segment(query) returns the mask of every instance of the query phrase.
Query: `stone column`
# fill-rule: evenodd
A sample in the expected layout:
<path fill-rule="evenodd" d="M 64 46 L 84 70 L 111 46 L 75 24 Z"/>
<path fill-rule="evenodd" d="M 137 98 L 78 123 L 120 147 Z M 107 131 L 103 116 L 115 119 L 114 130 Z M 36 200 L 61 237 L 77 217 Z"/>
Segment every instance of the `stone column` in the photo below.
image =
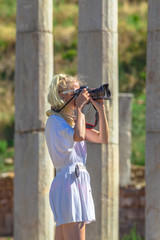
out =
<path fill-rule="evenodd" d="M 148 26 L 147 55 L 147 79 L 146 92 L 147 96 L 146 101 L 146 206 L 145 210 L 146 222 L 145 230 L 146 240 L 160 240 L 160 229 L 159 225 L 160 219 L 160 13 L 160 0 L 149 0 Z"/>
<path fill-rule="evenodd" d="M 118 232 L 119 226 L 118 222 L 119 190 L 119 165 L 118 154 L 119 150 L 118 145 L 118 137 L 119 133 L 118 128 L 118 76 L 117 72 L 118 68 L 117 35 L 117 1 L 107 0 L 98 1 L 96 0 L 81 0 L 79 3 L 79 25 L 78 48 L 78 73 L 86 77 L 88 87 L 99 87 L 100 85 L 108 82 L 111 90 L 112 96 L 111 101 L 105 101 L 106 108 L 110 131 L 109 138 L 109 144 L 100 144 L 88 143 L 88 155 L 87 164 L 88 170 L 91 176 L 91 183 L 96 211 L 96 222 L 87 226 L 87 240 L 118 240 Z"/>
<path fill-rule="evenodd" d="M 125 186 L 129 184 L 130 183 L 131 173 L 131 148 L 131 144 L 132 136 L 131 138 L 132 119 L 131 106 L 132 96 L 134 95 L 127 93 L 120 93 L 119 96 L 119 159 L 120 181 L 120 186 Z"/>
<path fill-rule="evenodd" d="M 49 204 L 49 189 L 53 176 L 53 169 L 51 161 L 48 155 L 44 135 L 44 128 L 46 119 L 45 112 L 48 108 L 47 99 L 47 90 L 52 76 L 53 60 L 52 25 L 52 1 L 38 0 L 17 0 L 17 28 L 16 51 L 16 64 L 15 87 L 15 106 L 16 110 L 15 115 L 15 169 L 14 192 L 14 240 L 49 240 L 53 239 L 53 216 Z"/>

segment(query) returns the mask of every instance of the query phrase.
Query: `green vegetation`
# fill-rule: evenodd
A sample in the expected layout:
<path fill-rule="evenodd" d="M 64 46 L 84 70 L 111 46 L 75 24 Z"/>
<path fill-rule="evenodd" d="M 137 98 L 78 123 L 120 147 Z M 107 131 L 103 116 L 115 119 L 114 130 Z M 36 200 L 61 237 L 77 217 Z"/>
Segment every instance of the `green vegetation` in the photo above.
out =
<path fill-rule="evenodd" d="M 119 86 L 120 92 L 130 92 L 134 94 L 132 106 L 132 155 L 131 162 L 137 165 L 145 165 L 145 90 L 146 68 L 146 49 L 147 27 L 147 1 L 119 1 Z"/>
<path fill-rule="evenodd" d="M 0 154 L 4 154 L 6 152 L 7 148 L 7 142 L 2 140 L 1 142 L 0 140 Z"/>
<path fill-rule="evenodd" d="M 16 1 L 14 0 L 4 0 L 6 1 L 0 0 L 0 13 L 1 19 L 5 20 L 5 22 L 11 22 L 15 21 L 16 17 Z"/>
<path fill-rule="evenodd" d="M 137 97 L 133 99 L 132 110 L 132 157 L 131 162 L 137 165 L 145 165 L 145 101 L 146 99 L 145 94 L 142 94 Z"/>
<path fill-rule="evenodd" d="M 140 165 L 145 165 L 145 89 L 146 67 L 146 47 L 147 25 L 147 0 L 119 0 L 119 23 L 118 27 L 119 37 L 119 86 L 120 92 L 130 92 L 134 94 L 132 109 L 133 119 L 132 125 L 133 123 L 132 133 L 133 137 L 132 142 L 132 163 Z M 0 150 L 0 171 L 7 170 L 4 166 L 4 158 L 11 154 L 13 157 L 14 151 L 13 152 L 14 117 L 14 81 L 15 59 L 15 54 L 16 20 L 16 0 L 0 0 L 0 30 L 1 34 L 0 41 Z M 58 73 L 77 74 L 77 45 L 78 13 L 78 0 L 56 0 L 53 1 L 54 17 L 53 25 L 54 39 L 54 73 Z"/>
<path fill-rule="evenodd" d="M 14 56 L 15 40 L 15 36 L 16 30 L 15 29 L 16 23 L 15 25 L 16 13 L 16 1 L 14 0 L 0 0 L 0 31 L 1 35 L 0 40 L 0 81 L 5 80 L 12 80 L 13 82 L 14 76 L 14 61 L 15 57 Z"/>
<path fill-rule="evenodd" d="M 12 147 L 8 147 L 8 145 L 7 141 L 3 140 L 0 140 L 0 173 L 3 172 L 13 171 L 14 167 L 13 164 L 9 164 L 9 165 L 5 163 L 5 159 L 8 158 L 13 158 L 14 154 L 14 148 Z"/>
<path fill-rule="evenodd" d="M 144 1 L 140 1 L 137 3 L 129 3 L 129 1 L 124 1 L 122 5 L 122 2 L 119 7 L 119 81 L 119 87 L 121 92 L 132 92 L 137 96 L 145 91 L 146 66 L 146 48 L 147 26 L 147 3 Z"/>
<path fill-rule="evenodd" d="M 78 30 L 77 32 L 78 26 L 78 7 L 77 3 L 74 3 L 74 1 L 62 1 L 61 4 L 57 1 L 54 1 L 54 5 L 53 7 L 54 11 L 53 15 L 54 15 L 53 27 L 54 37 L 54 48 L 55 74 L 58 73 L 76 74 L 77 72 L 77 44 Z"/>
<path fill-rule="evenodd" d="M 134 225 L 134 227 L 130 230 L 129 234 L 125 234 L 122 239 L 123 240 L 145 240 L 143 239 L 142 239 L 139 235 L 136 230 L 136 225 Z"/>

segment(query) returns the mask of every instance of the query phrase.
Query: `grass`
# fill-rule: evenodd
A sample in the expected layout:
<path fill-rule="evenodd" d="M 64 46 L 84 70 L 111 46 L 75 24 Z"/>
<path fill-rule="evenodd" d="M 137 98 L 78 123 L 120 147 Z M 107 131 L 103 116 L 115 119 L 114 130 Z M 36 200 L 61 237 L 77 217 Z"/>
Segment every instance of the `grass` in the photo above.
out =
<path fill-rule="evenodd" d="M 129 234 L 125 234 L 121 240 L 144 240 L 146 239 L 142 239 L 139 235 L 136 230 L 136 223 L 130 231 Z"/>
<path fill-rule="evenodd" d="M 0 140 L 0 173 L 4 172 L 13 171 L 14 169 L 14 165 L 12 164 L 5 164 L 5 158 L 13 158 L 14 156 L 14 149 L 13 145 L 12 147 L 9 147 L 7 141 L 5 140 Z"/>

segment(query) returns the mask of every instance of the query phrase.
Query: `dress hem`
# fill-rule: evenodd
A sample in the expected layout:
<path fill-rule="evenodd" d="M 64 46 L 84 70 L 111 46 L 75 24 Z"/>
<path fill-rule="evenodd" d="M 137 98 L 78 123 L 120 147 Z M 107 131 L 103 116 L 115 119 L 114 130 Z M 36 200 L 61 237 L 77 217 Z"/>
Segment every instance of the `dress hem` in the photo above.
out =
<path fill-rule="evenodd" d="M 96 221 L 96 219 L 91 219 L 93 220 L 80 220 L 72 221 L 61 223 L 56 223 L 56 226 L 59 226 L 63 224 L 66 224 L 80 222 L 85 222 L 85 224 L 89 224 Z"/>

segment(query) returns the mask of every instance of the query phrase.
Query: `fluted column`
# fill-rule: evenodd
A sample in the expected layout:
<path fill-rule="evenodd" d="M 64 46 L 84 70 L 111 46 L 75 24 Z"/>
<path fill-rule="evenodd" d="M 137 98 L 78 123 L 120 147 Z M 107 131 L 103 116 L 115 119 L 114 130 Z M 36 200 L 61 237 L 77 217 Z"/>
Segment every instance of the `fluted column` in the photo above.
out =
<path fill-rule="evenodd" d="M 119 166 L 120 174 L 119 178 L 120 184 L 121 187 L 125 186 L 129 184 L 131 180 L 131 159 L 132 137 L 131 133 L 132 127 L 132 118 L 131 107 L 132 99 L 133 95 L 130 93 L 120 93 L 119 96 Z"/>
<path fill-rule="evenodd" d="M 53 52 L 52 19 L 52 1 L 38 0 L 17 0 L 17 25 L 16 48 L 16 64 L 15 87 L 15 106 L 16 110 L 15 115 L 15 169 L 14 192 L 14 240 L 53 240 L 53 216 L 49 204 L 49 189 L 53 176 L 53 169 L 51 161 L 48 155 L 44 135 L 44 128 L 46 119 L 45 112 L 48 108 L 47 103 L 47 91 L 53 72 Z"/>
<path fill-rule="evenodd" d="M 160 229 L 159 225 L 160 219 L 160 13 L 160 0 L 148 0 L 149 7 L 148 20 L 148 29 L 147 52 L 147 71 L 146 94 L 146 172 L 146 200 L 145 217 L 146 221 L 145 230 L 146 240 L 160 240 Z"/>
<path fill-rule="evenodd" d="M 100 144 L 88 143 L 88 155 L 87 164 L 91 177 L 91 183 L 96 211 L 96 222 L 87 226 L 87 240 L 118 240 L 118 233 L 119 225 L 118 221 L 119 189 L 119 176 L 118 137 L 119 133 L 118 128 L 118 46 L 117 19 L 117 1 L 107 0 L 98 1 L 96 0 L 79 0 L 79 23 L 78 46 L 78 73 L 86 77 L 87 83 L 91 88 L 98 87 L 102 84 L 109 83 L 112 95 L 111 101 L 105 101 L 107 116 L 109 123 L 109 127 L 110 131 L 109 136 L 109 141 L 108 145 L 104 144 Z"/>

